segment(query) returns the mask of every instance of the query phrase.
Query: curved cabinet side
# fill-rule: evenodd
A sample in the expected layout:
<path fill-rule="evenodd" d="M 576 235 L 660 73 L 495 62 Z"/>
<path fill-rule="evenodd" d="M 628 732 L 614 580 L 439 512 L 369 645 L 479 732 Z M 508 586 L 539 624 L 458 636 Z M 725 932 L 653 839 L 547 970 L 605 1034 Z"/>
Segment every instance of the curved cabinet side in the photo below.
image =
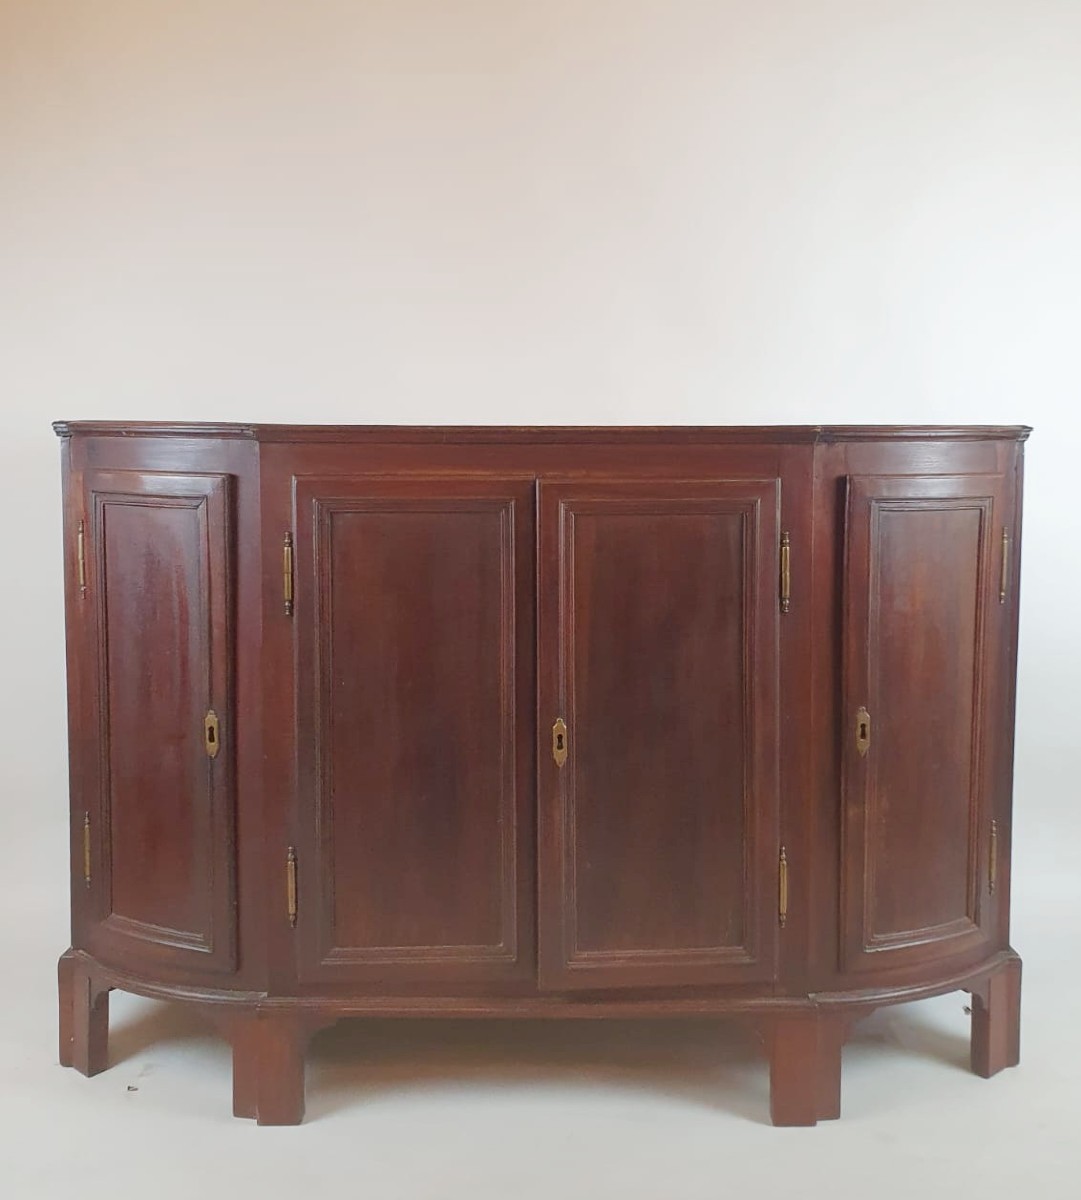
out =
<path fill-rule="evenodd" d="M 230 974 L 237 966 L 233 668 L 233 481 L 228 474 L 152 470 L 91 468 L 82 473 L 76 530 L 77 580 L 70 617 L 80 655 L 80 720 L 71 733 L 80 770 L 73 778 L 72 814 L 76 847 L 73 881 L 81 915 L 78 943 L 96 957 L 148 973 Z"/>
<path fill-rule="evenodd" d="M 816 900 L 811 952 L 815 993 L 827 997 L 933 987 L 1009 953 L 1007 921 L 1017 594 L 1017 557 L 1022 446 L 1014 440 L 901 444 L 869 441 L 819 447 L 816 519 L 827 536 L 818 537 L 814 603 L 821 639 L 816 648 L 814 738 L 817 790 L 815 850 Z"/>
<path fill-rule="evenodd" d="M 843 755 L 843 963 L 850 972 L 874 972 L 883 967 L 933 963 L 991 950 L 995 866 L 990 857 L 994 834 L 989 799 L 993 784 L 994 714 L 1001 701 L 994 668 L 1006 629 L 999 585 L 1002 571 L 1005 481 L 1002 475 L 867 476 L 848 477 L 845 545 Z"/>

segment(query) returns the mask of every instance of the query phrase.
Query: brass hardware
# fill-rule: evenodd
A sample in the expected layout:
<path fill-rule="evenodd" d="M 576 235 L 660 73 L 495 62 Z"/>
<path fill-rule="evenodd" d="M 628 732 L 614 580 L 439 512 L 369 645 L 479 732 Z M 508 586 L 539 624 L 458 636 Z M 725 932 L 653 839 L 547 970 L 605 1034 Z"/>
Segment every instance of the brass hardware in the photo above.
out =
<path fill-rule="evenodd" d="M 293 615 L 294 607 L 294 556 L 293 537 L 291 532 L 287 532 L 284 536 L 283 549 L 283 594 L 285 615 L 289 616 Z"/>
<path fill-rule="evenodd" d="M 297 921 L 297 857 L 295 848 L 290 846 L 288 850 L 286 867 L 287 885 L 287 910 L 290 926 L 295 928 Z"/>
<path fill-rule="evenodd" d="M 87 592 L 85 546 L 85 526 L 84 521 L 80 520 L 77 532 L 77 561 L 78 583 L 81 597 L 85 598 Z"/>
<path fill-rule="evenodd" d="M 1008 529 L 1004 526 L 1002 532 L 1001 565 L 999 603 L 1004 603 L 1007 595 L 1010 541 Z"/>
<path fill-rule="evenodd" d="M 780 550 L 780 605 L 782 614 L 790 611 L 791 590 L 790 533 L 786 531 L 782 534 Z"/>
<path fill-rule="evenodd" d="M 91 830 L 90 815 L 88 811 L 84 813 L 83 830 L 83 868 L 85 885 L 89 888 L 91 881 Z"/>
<path fill-rule="evenodd" d="M 858 710 L 856 716 L 856 747 L 861 757 L 866 755 L 869 749 L 871 738 L 871 717 L 866 708 L 861 706 Z"/>
<path fill-rule="evenodd" d="M 206 755 L 212 759 L 217 756 L 220 746 L 220 729 L 219 720 L 214 710 L 210 709 L 207 713 L 204 722 L 204 744 Z"/>
<path fill-rule="evenodd" d="M 567 740 L 567 726 L 561 717 L 554 722 L 552 729 L 552 753 L 557 766 L 562 767 L 566 760 L 568 752 Z"/>
<path fill-rule="evenodd" d="M 786 925 L 788 910 L 788 865 L 785 846 L 781 845 L 779 859 L 779 887 L 778 906 L 779 924 L 783 929 Z"/>
<path fill-rule="evenodd" d="M 994 896 L 997 882 L 997 860 L 998 840 L 997 821 L 992 819 L 990 833 L 988 876 L 989 893 Z"/>

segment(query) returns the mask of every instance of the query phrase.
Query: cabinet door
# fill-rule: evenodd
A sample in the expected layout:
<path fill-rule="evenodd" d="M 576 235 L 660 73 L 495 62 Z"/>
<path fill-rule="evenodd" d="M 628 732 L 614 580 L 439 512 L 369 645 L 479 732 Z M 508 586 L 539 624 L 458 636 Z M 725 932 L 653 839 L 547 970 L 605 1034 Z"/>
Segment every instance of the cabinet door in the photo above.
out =
<path fill-rule="evenodd" d="M 298 807 L 297 838 L 299 975 L 303 981 L 373 982 L 507 979 L 533 972 L 532 706 L 533 702 L 533 482 L 525 479 L 414 476 L 297 480 L 295 487 L 297 564 L 296 590 Z"/>
<path fill-rule="evenodd" d="M 999 602 L 1003 563 L 1004 480 L 997 476 L 851 476 L 847 493 L 844 634 L 843 964 L 849 971 L 909 966 L 981 949 L 990 937 L 990 804 L 997 680 L 995 666 L 1005 607 Z"/>
<path fill-rule="evenodd" d="M 89 717 L 85 730 L 74 729 L 73 761 L 78 763 L 73 816 L 83 826 L 85 842 L 75 873 L 76 901 L 85 888 L 88 918 L 84 943 L 104 959 L 137 968 L 140 963 L 214 972 L 231 970 L 235 964 L 235 910 L 231 602 L 231 513 L 229 476 L 131 471 L 88 471 L 84 477 L 82 588 L 76 589 L 74 621 L 87 635 L 80 659 L 96 662 L 82 686 Z"/>
<path fill-rule="evenodd" d="M 541 982 L 551 989 L 767 981 L 775 975 L 778 868 L 778 480 L 729 481 L 542 482 L 540 492 L 540 658 L 539 801 L 541 805 Z"/>

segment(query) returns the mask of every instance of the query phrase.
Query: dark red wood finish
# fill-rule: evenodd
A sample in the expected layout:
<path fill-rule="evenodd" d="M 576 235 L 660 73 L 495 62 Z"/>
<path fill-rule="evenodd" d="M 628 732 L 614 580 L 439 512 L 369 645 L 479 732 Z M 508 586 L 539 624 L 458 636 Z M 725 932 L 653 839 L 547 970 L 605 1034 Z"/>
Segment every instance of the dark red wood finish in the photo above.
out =
<path fill-rule="evenodd" d="M 88 694 L 87 719 L 96 735 L 98 754 L 84 763 L 82 786 L 84 836 L 89 840 L 89 872 L 82 866 L 94 923 L 85 932 L 89 951 L 159 965 L 230 973 L 235 966 L 235 806 L 232 783 L 232 546 L 231 479 L 228 475 L 92 470 L 84 474 L 84 579 L 78 603 L 86 605 L 96 647 L 96 688 Z M 213 758 L 205 750 L 205 719 L 217 715 L 219 746 Z"/>
<path fill-rule="evenodd" d="M 544 479 L 540 487 L 540 617 L 539 790 L 543 823 L 541 980 L 546 988 L 772 982 L 776 968 L 778 857 L 778 544 L 779 480 L 560 482 Z M 567 725 L 567 760 L 557 765 L 551 729 L 558 718 Z"/>
<path fill-rule="evenodd" d="M 841 1047 L 852 1024 L 876 1006 L 963 988 L 973 993 L 973 1070 L 986 1075 L 1017 1062 L 1020 964 L 1008 943 L 1010 809 L 1023 428 L 443 429 L 78 423 L 57 428 L 63 437 L 72 799 L 72 947 L 60 961 L 61 1061 L 90 1074 L 106 1067 L 109 988 L 197 1003 L 234 1044 L 234 1112 L 276 1125 L 302 1119 L 304 1047 L 314 1030 L 346 1014 L 572 1017 L 727 1015 L 757 1027 L 770 1061 L 775 1123 L 806 1124 L 839 1115 Z M 293 612 L 285 611 L 283 536 L 295 539 Z M 219 753 L 206 755 L 202 720 L 212 707 L 221 721 Z M 791 602 L 781 605 L 781 534 L 790 535 Z M 288 919 L 289 849 L 297 862 L 297 922 Z M 552 758 L 554 719 L 566 720 L 566 762 Z M 866 756 L 854 747 L 859 708 L 872 723 Z M 85 816 L 90 814 L 91 885 L 82 877 Z M 781 848 L 786 858 L 787 914 L 782 922 Z M 86 563 L 81 581 L 76 560 L 81 521 Z"/>
<path fill-rule="evenodd" d="M 534 927 L 532 761 L 533 721 L 533 488 L 530 480 L 429 477 L 296 480 L 297 792 L 302 895 L 297 943 L 301 982 L 496 979 L 532 974 Z"/>
<path fill-rule="evenodd" d="M 852 476 L 847 487 L 844 631 L 845 687 L 843 718 L 850 727 L 844 742 L 844 850 L 843 957 L 847 970 L 865 970 L 990 948 L 990 888 L 997 885 L 997 864 L 991 863 L 989 786 L 994 744 L 994 715 L 1002 701 L 994 695 L 996 649 L 1003 637 L 1005 605 L 1001 601 L 1005 482 L 1001 476 Z M 864 725 L 870 742 L 861 749 L 855 731 Z"/>

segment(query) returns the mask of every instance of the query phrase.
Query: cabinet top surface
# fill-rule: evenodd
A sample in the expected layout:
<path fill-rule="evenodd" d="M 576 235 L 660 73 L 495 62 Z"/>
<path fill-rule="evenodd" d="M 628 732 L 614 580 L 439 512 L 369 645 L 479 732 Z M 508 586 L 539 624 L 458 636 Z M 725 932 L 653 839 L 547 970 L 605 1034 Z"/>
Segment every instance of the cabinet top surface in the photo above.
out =
<path fill-rule="evenodd" d="M 58 436 L 82 435 L 87 436 L 232 438 L 269 442 L 492 443 L 658 442 L 677 443 L 756 443 L 789 442 L 807 443 L 872 440 L 1025 440 L 1032 428 L 1024 425 L 866 425 L 650 426 L 475 426 L 256 424 L 221 422 L 195 422 L 57 421 L 52 425 Z"/>

